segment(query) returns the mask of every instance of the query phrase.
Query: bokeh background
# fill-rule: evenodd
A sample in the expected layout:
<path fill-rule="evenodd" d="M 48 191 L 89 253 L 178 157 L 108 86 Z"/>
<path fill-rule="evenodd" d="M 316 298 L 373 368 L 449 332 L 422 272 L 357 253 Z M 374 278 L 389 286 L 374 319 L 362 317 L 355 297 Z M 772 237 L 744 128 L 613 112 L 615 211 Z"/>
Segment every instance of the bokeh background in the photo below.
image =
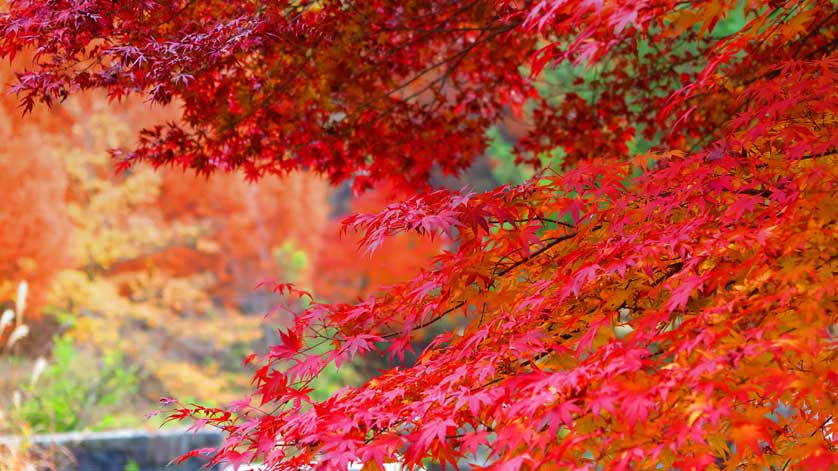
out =
<path fill-rule="evenodd" d="M 246 394 L 253 373 L 241 364 L 244 357 L 279 341 L 277 332 L 304 301 L 285 299 L 270 289 L 270 282 L 291 282 L 312 293 L 316 301 L 348 302 L 374 294 L 380 287 L 411 278 L 450 242 L 443 239 L 429 240 L 411 234 L 394 237 L 370 257 L 357 251 L 358 235 L 341 231 L 341 218 L 355 212 L 376 212 L 400 196 L 385 184 L 361 195 L 352 195 L 349 184 L 333 187 L 316 174 L 301 173 L 249 182 L 237 174 L 196 175 L 183 169 L 139 166 L 118 173 L 107 149 L 132 146 L 142 128 L 178 117 L 177 105 L 163 109 L 135 99 L 113 104 L 103 94 L 83 94 L 23 116 L 16 97 L 4 94 L 0 96 L 0 348 L 0 435 L 161 426 L 160 417 L 145 418 L 163 396 L 218 406 Z M 529 172 L 513 165 L 512 144 L 526 127 L 511 116 L 486 136 L 491 148 L 467 174 L 456 178 L 436 174 L 433 185 L 481 190 L 524 179 Z M 387 362 L 374 360 L 330 371 L 316 384 L 315 397 L 324 398 L 343 385 L 357 384 Z M 4 64 L 0 76 L 3 86 L 15 81 L 10 67 Z M 428 338 L 417 340 L 417 351 L 439 330 L 428 329 Z"/>

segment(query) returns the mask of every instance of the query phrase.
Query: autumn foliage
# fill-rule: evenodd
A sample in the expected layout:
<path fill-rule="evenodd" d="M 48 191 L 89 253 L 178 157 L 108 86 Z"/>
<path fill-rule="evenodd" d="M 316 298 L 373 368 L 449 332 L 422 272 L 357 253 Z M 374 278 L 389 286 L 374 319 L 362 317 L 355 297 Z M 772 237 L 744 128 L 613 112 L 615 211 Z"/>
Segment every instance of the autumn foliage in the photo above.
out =
<path fill-rule="evenodd" d="M 4 169 L 0 176 L 0 185 L 2 185 L 3 203 L 10 210 L 0 212 L 0 226 L 4 228 L 0 234 L 0 273 L 5 274 L 0 282 L 0 302 L 9 302 L 14 300 L 18 284 L 23 279 L 32 285 L 33 295 L 30 299 L 30 309 L 36 316 L 42 306 L 50 282 L 58 270 L 67 263 L 66 249 L 69 230 L 69 221 L 63 206 L 64 190 L 66 180 L 60 168 L 56 168 L 53 155 L 26 155 L 18 152 L 22 149 L 11 148 L 0 154 L 0 166 Z"/>
<path fill-rule="evenodd" d="M 182 122 L 150 127 L 135 148 L 114 153 L 126 167 L 138 162 L 179 165 L 203 173 L 239 169 L 250 179 L 312 168 L 336 182 L 351 179 L 358 190 L 384 178 L 413 195 L 378 212 L 348 217 L 347 229 L 360 231 L 364 250 L 375 251 L 387 238 L 409 233 L 450 238 L 451 246 L 408 280 L 353 304 L 310 304 L 281 333 L 281 343 L 247 361 L 256 365 L 253 394 L 224 409 L 174 404 L 171 417 L 223 428 L 229 438 L 218 450 L 201 450 L 220 462 L 263 461 L 268 469 L 344 469 L 352 461 L 374 470 L 393 460 L 415 467 L 426 461 L 499 470 L 756 469 L 834 469 L 838 464 L 838 358 L 836 150 L 838 146 L 838 11 L 831 0 L 676 1 L 672 0 L 558 1 L 181 2 L 16 0 L 0 18 L 0 52 L 8 56 L 34 47 L 36 58 L 15 86 L 25 110 L 91 87 L 105 89 L 113 99 L 140 92 L 157 102 L 182 101 Z M 511 115 L 525 121 L 526 134 L 516 142 L 519 164 L 538 166 L 546 152 L 560 151 L 564 168 L 549 166 L 525 183 L 481 193 L 429 189 L 425 182 L 434 171 L 457 173 L 486 148 L 486 129 Z M 326 366 L 383 354 L 399 363 L 359 387 L 343 389 L 324 402 L 312 401 L 308 385 Z M 466 326 L 437 336 L 412 365 L 399 361 L 422 330 L 451 317 L 466 317 Z"/>
<path fill-rule="evenodd" d="M 251 294 L 260 283 L 288 276 L 281 265 L 283 255 L 274 251 L 285 243 L 291 249 L 314 255 L 321 249 L 322 236 L 328 217 L 326 185 L 323 180 L 311 174 L 294 174 L 281 179 L 276 177 L 266 178 L 255 184 L 249 184 L 239 175 L 227 174 L 209 178 L 187 174 L 179 170 L 167 169 L 163 173 L 160 198 L 163 215 L 166 221 L 191 221 L 205 227 L 207 241 L 213 241 L 214 247 L 193 247 L 193 257 L 183 253 L 164 254 L 167 260 L 167 268 L 176 272 L 190 272 L 203 263 L 216 276 L 212 291 L 230 305 L 237 305 L 247 301 L 236 297 Z M 303 285 L 310 285 L 311 272 L 297 274 L 295 281 Z M 215 252 L 226 256 L 222 257 L 214 256 Z"/>
<path fill-rule="evenodd" d="M 402 233 L 386 239 L 376 250 L 369 253 L 359 253 L 357 249 L 361 235 L 353 231 L 346 231 L 341 219 L 347 215 L 342 214 L 340 218 L 336 218 L 326 229 L 323 242 L 315 262 L 315 275 L 312 281 L 314 293 L 320 298 L 333 302 L 350 302 L 365 298 L 394 283 L 408 280 L 419 270 L 430 263 L 435 256 L 441 253 L 447 239 L 441 238 L 432 239 L 415 233 Z M 351 202 L 350 213 L 375 212 L 382 210 L 395 199 L 393 188 L 385 185 L 361 194 Z"/>
<path fill-rule="evenodd" d="M 280 298 L 269 289 L 255 290 L 259 282 L 293 276 L 306 286 L 309 267 L 286 267 L 288 254 L 280 252 L 285 243 L 294 250 L 317 251 L 327 216 L 325 181 L 310 174 L 296 174 L 283 179 L 276 177 L 249 186 L 239 175 L 219 175 L 211 181 L 173 168 L 161 173 L 149 168 L 138 168 L 129 173 L 115 175 L 106 149 L 129 142 L 138 124 L 167 117 L 171 112 L 132 101 L 113 108 L 101 97 L 87 95 L 62 106 L 76 124 L 64 144 L 53 151 L 62 159 L 70 183 L 65 205 L 72 216 L 71 267 L 59 273 L 50 290 L 50 308 L 71 319 L 65 331 L 79 343 L 103 352 L 120 351 L 141 370 L 144 395 L 189 394 L 206 399 L 228 400 L 248 382 L 228 353 L 237 348 L 249 349 L 263 339 L 262 314 Z M 188 328 L 200 320 L 202 329 Z M 305 219 L 307 226 L 289 223 Z"/>
<path fill-rule="evenodd" d="M 0 124 L 5 143 L 0 150 L 5 201 L 0 210 L 3 231 L 0 235 L 0 311 L 13 306 L 20 281 L 28 281 L 29 293 L 24 322 L 30 329 L 12 351 L 5 347 L 0 358 L 0 408 L 12 410 L 11 391 L 30 383 L 23 358 L 6 358 L 9 352 L 24 357 L 44 356 L 52 362 L 51 347 L 60 335 L 95 359 L 119 355 L 142 380 L 138 397 L 119 397 L 124 419 L 134 424 L 160 395 L 189 395 L 205 400 L 225 400 L 239 396 L 249 382 L 249 373 L 240 366 L 238 350 L 248 351 L 265 342 L 264 312 L 281 298 L 269 288 L 255 290 L 261 281 L 292 278 L 304 286 L 310 286 L 313 255 L 318 252 L 327 220 L 326 181 L 310 173 L 262 179 L 258 184 L 249 184 L 239 175 L 219 175 L 211 180 L 175 169 L 159 173 L 148 167 L 117 175 L 106 149 L 131 143 L 140 126 L 173 117 L 172 111 L 133 99 L 111 107 L 103 94 L 91 91 L 50 109 L 42 108 L 22 118 L 14 96 L 3 96 Z M 90 405 L 87 411 L 73 411 L 81 417 L 78 427 L 99 426 L 95 421 L 108 413 Z M 0 329 L 0 342 L 9 337 L 17 322 Z M 4 84 L 15 79 L 6 65 L 0 71 Z M 188 329 L 199 318 L 202 329 Z M 0 433 L 9 432 L 1 422 Z M 72 361 L 80 369 L 91 368 Z M 302 263 L 290 259 L 304 257 Z"/>
<path fill-rule="evenodd" d="M 0 305 L 13 303 L 19 282 L 27 281 L 31 288 L 28 312 L 38 318 L 50 282 L 57 271 L 68 263 L 67 246 L 70 224 L 63 204 L 66 178 L 62 170 L 55 162 L 56 157 L 50 150 L 42 136 L 37 133 L 38 125 L 22 126 L 9 116 L 15 116 L 16 102 L 7 96 L 0 100 L 0 124 L 0 138 L 4 143 L 0 148 L 0 192 L 3 208 L 0 212 L 0 291 Z M 32 118 L 46 127 L 55 126 L 55 119 L 44 117 L 45 113 L 39 113 Z M 0 72 L 0 80 L 10 81 L 10 75 Z"/>

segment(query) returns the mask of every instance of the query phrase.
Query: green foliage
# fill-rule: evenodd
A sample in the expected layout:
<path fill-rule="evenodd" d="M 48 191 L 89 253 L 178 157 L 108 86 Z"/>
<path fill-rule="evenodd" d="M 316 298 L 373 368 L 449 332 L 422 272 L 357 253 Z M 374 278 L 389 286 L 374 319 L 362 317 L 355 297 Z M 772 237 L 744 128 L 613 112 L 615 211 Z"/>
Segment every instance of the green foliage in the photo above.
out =
<path fill-rule="evenodd" d="M 553 105 L 559 105 L 567 93 L 574 93 L 593 106 L 600 98 L 604 90 L 603 76 L 613 71 L 614 66 L 606 62 L 602 64 L 582 66 L 567 62 L 563 62 L 542 72 L 534 84 L 540 97 Z M 496 125 L 487 130 L 488 146 L 487 153 L 494 163 L 492 173 L 500 183 L 520 184 L 534 175 L 534 168 L 515 164 L 515 143 L 506 138 Z M 728 16 L 720 20 L 713 30 L 715 35 L 720 37 L 729 36 L 743 29 L 746 23 L 744 2 L 740 2 L 739 6 Z M 651 140 L 642 136 L 644 126 L 640 123 L 632 123 L 638 130 L 634 139 L 628 143 L 630 155 L 644 154 L 660 143 L 662 133 L 658 132 Z M 563 153 L 559 147 L 540 157 L 541 165 L 547 167 L 557 167 L 561 165 Z M 646 39 L 638 39 L 638 56 L 653 56 L 654 47 Z M 698 54 L 695 44 L 687 42 L 678 45 L 676 52 Z M 677 67 L 679 71 L 693 73 L 700 71 L 701 67 L 691 63 L 686 63 Z M 525 76 L 529 76 L 531 71 L 529 67 L 523 66 L 520 72 Z M 531 113 L 534 103 L 531 99 L 525 107 L 527 113 Z M 629 100 L 629 106 L 632 111 L 638 111 L 640 107 Z"/>
<path fill-rule="evenodd" d="M 36 431 L 62 432 L 87 428 L 99 428 L 100 422 L 105 425 L 115 420 L 108 413 L 117 410 L 127 397 L 137 393 L 139 378 L 136 368 L 126 366 L 120 352 L 109 352 L 102 358 L 97 358 L 88 352 L 77 348 L 69 337 L 58 337 L 55 341 L 52 361 L 25 389 L 18 415 Z"/>
<path fill-rule="evenodd" d="M 533 167 L 516 163 L 514 144 L 504 137 L 495 125 L 487 131 L 488 143 L 487 154 L 493 162 L 492 171 L 493 176 L 502 184 L 520 184 L 533 176 L 536 172 Z M 563 152 L 559 149 L 554 149 L 538 157 L 543 168 L 557 168 L 561 165 Z"/>
<path fill-rule="evenodd" d="M 488 154 L 495 164 L 492 169 L 493 176 L 501 183 L 511 183 L 518 184 L 524 181 L 532 175 L 532 170 L 515 164 L 514 148 L 512 143 L 505 139 L 496 127 L 491 127 L 486 134 L 489 140 Z"/>
<path fill-rule="evenodd" d="M 290 282 L 297 282 L 301 279 L 304 272 L 310 264 L 309 257 L 305 250 L 301 248 L 292 240 L 286 240 L 278 247 L 274 249 L 273 254 L 274 260 L 277 266 L 281 267 L 283 279 Z"/>

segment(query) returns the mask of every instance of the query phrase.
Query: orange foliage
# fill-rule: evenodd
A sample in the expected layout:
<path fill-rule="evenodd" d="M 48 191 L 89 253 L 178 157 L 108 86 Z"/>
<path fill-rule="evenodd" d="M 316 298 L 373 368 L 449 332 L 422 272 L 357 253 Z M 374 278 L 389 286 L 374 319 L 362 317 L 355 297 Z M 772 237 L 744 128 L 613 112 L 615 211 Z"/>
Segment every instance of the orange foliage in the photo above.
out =
<path fill-rule="evenodd" d="M 326 225 L 327 214 L 326 195 L 327 186 L 324 180 L 311 174 L 295 174 L 282 178 L 265 178 L 257 183 L 249 182 L 234 174 L 217 175 L 210 179 L 166 168 L 162 173 L 162 182 L 159 206 L 167 223 L 179 221 L 200 225 L 205 231 L 193 248 L 175 248 L 181 256 L 179 260 L 169 252 L 161 256 L 168 259 L 164 269 L 180 272 L 201 267 L 212 272 L 216 277 L 215 293 L 229 305 L 237 304 L 240 296 L 251 297 L 254 289 L 260 282 L 275 278 L 282 279 L 292 274 L 282 272 L 282 260 L 277 251 L 285 242 L 308 254 L 316 253 L 321 248 L 321 235 Z M 296 282 L 305 285 L 309 283 L 305 272 Z"/>
<path fill-rule="evenodd" d="M 426 267 L 434 256 L 439 254 L 444 245 L 442 240 L 433 241 L 412 233 L 403 233 L 387 239 L 371 256 L 359 249 L 360 236 L 356 233 L 342 231 L 340 219 L 332 222 L 325 236 L 323 247 L 315 262 L 317 276 L 314 281 L 315 295 L 336 302 L 346 302 L 371 295 L 384 286 L 405 281 L 418 273 L 422 267 Z M 350 213 L 376 213 L 393 201 L 392 188 L 383 186 L 369 191 L 354 199 L 351 204 Z"/>
<path fill-rule="evenodd" d="M 143 392 L 148 398 L 171 394 L 223 400 L 248 383 L 237 366 L 236 349 L 259 341 L 264 335 L 261 316 L 246 316 L 251 312 L 264 313 L 275 303 L 279 295 L 255 292 L 256 285 L 264 279 L 294 277 L 294 281 L 305 284 L 306 269 L 287 270 L 283 247 L 289 245 L 308 254 L 317 250 L 326 220 L 326 183 L 305 173 L 250 183 L 233 174 L 209 180 L 170 168 L 159 171 L 140 167 L 117 175 L 105 149 L 124 144 L 136 127 L 169 112 L 129 101 L 112 110 L 100 96 L 85 96 L 66 105 L 76 125 L 61 152 L 71 183 L 66 205 L 71 208 L 74 227 L 72 247 L 77 269 L 64 271 L 52 288 L 51 303 L 75 317 L 69 333 L 74 339 L 103 351 L 118 349 L 138 365 L 149 380 L 143 382 Z"/>
<path fill-rule="evenodd" d="M 42 111 L 22 122 L 14 97 L 2 96 L 0 100 L 0 147 L 0 196 L 0 276 L 0 304 L 13 300 L 19 282 L 26 279 L 30 286 L 29 307 L 27 311 L 31 316 L 39 317 L 43 306 L 48 285 L 54 274 L 67 263 L 66 244 L 70 226 L 63 202 L 66 185 L 66 179 L 62 166 L 48 146 L 49 138 L 44 138 L 38 131 L 40 126 L 51 127 L 55 122 L 56 117 Z M 0 72 L 0 82 L 7 82 L 11 76 L 5 66 Z"/>
<path fill-rule="evenodd" d="M 249 183 L 237 175 L 220 175 L 210 180 L 169 168 L 158 173 L 148 168 L 117 174 L 106 149 L 128 144 L 138 128 L 172 116 L 171 109 L 150 107 L 135 99 L 111 106 L 101 94 L 85 94 L 21 119 L 15 96 L 0 96 L 0 138 L 9 145 L 0 145 L 0 178 L 4 202 L 0 208 L 0 303 L 13 299 L 20 280 L 30 282 L 30 312 L 37 315 L 48 303 L 51 312 L 60 314 L 67 336 L 100 352 L 119 350 L 138 366 L 145 379 L 142 392 L 151 397 L 174 394 L 222 400 L 248 383 L 237 366 L 236 348 L 250 348 L 264 336 L 261 316 L 246 316 L 248 312 L 266 313 L 279 295 L 254 290 L 259 282 L 273 278 L 309 285 L 311 267 L 288 264 L 288 256 L 299 252 L 311 256 L 319 251 L 328 209 L 325 181 L 307 173 Z M 57 326 L 36 328 L 38 349 L 46 348 Z M 0 82 L 13 80 L 0 70 Z M 197 320 L 201 329 L 191 328 Z"/>

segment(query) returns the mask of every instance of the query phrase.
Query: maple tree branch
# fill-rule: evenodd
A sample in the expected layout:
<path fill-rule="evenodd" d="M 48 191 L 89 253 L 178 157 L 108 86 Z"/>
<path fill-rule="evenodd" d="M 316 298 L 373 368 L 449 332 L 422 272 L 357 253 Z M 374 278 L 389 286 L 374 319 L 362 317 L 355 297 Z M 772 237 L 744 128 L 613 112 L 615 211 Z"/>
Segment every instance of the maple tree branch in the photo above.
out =
<path fill-rule="evenodd" d="M 809 437 L 813 437 L 818 431 L 823 430 L 826 425 L 832 420 L 833 416 L 831 415 L 830 415 L 814 430 L 812 432 L 809 436 Z"/>
<path fill-rule="evenodd" d="M 437 322 L 447 315 L 463 307 L 466 303 L 466 301 L 458 301 L 457 303 L 436 316 L 425 322 L 411 328 L 411 332 L 412 331 L 418 330 L 429 326 Z M 393 338 L 403 334 L 405 332 L 394 332 L 386 334 L 380 336 L 385 339 Z"/>
<path fill-rule="evenodd" d="M 514 263 L 500 271 L 493 274 L 496 277 L 500 277 L 504 276 L 516 268 L 543 254 L 560 243 L 573 238 L 578 235 L 578 232 L 574 232 L 566 235 L 555 238 L 540 249 L 532 253 L 528 256 Z M 596 230 L 602 226 L 598 226 L 592 230 Z"/>
<path fill-rule="evenodd" d="M 551 218 L 539 216 L 533 216 L 535 217 L 509 220 L 504 221 L 498 220 L 487 220 L 488 224 L 496 225 L 494 224 L 500 225 L 504 223 L 526 223 L 534 221 L 538 221 L 555 224 L 561 226 L 571 229 L 575 229 L 578 227 L 563 221 Z"/>
<path fill-rule="evenodd" d="M 814 436 L 819 430 L 822 430 L 833 417 L 834 416 L 830 415 L 817 428 L 811 432 L 809 436 L 810 438 Z M 781 469 L 781 471 L 785 471 L 792 460 L 791 458 L 788 458 Z"/>
<path fill-rule="evenodd" d="M 360 107 L 365 109 L 395 93 L 397 93 L 406 88 L 432 71 L 449 63 L 449 65 L 441 76 L 434 79 L 429 84 L 414 92 L 400 99 L 401 102 L 407 102 L 432 88 L 435 84 L 446 81 L 454 72 L 472 50 L 487 43 L 496 37 L 515 28 L 518 24 L 513 23 L 505 26 L 494 29 L 481 29 L 481 34 L 475 41 L 459 51 L 447 57 L 428 66 L 403 83 L 387 92 L 376 100 L 371 101 L 366 107 Z M 393 105 L 380 114 L 385 116 L 395 109 L 396 105 Z M 484 34 L 488 31 L 492 32 L 484 38 Z"/>
<path fill-rule="evenodd" d="M 817 159 L 830 156 L 837 155 L 838 153 L 838 148 L 833 148 L 822 153 L 816 154 L 808 154 L 803 156 L 798 159 L 800 160 L 806 160 Z"/>
<path fill-rule="evenodd" d="M 492 275 L 495 277 L 500 277 L 504 276 L 518 267 L 543 254 L 563 241 L 569 240 L 578 235 L 578 231 L 554 239 L 549 243 L 529 256 Z M 429 326 L 437 322 L 449 314 L 463 307 L 467 301 L 461 300 L 449 308 L 427 321 L 411 328 L 412 332 Z M 392 332 L 380 336 L 385 339 L 393 338 L 403 334 L 403 332 Z M 496 279 L 491 279 L 493 284 Z M 602 226 L 597 226 L 595 230 Z"/>
<path fill-rule="evenodd" d="M 800 54 L 810 38 L 816 33 L 820 32 L 820 29 L 825 25 L 829 24 L 832 19 L 838 12 L 838 10 L 834 10 L 828 15 L 814 27 L 810 28 L 806 35 L 798 41 L 798 46 L 792 56 L 796 58 Z"/>

